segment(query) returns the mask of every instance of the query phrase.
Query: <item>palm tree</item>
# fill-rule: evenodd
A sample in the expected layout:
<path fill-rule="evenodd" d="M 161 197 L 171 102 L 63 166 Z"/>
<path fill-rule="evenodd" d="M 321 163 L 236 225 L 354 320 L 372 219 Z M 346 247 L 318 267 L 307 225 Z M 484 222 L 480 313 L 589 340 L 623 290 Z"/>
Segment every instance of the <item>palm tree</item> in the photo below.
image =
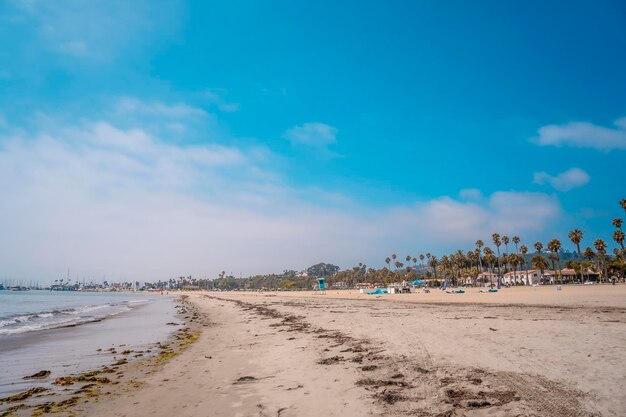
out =
<path fill-rule="evenodd" d="M 595 258 L 595 254 L 593 250 L 589 247 L 587 247 L 584 251 L 582 257 L 583 255 L 583 258 L 588 260 L 590 263 Z M 587 277 L 588 279 L 588 276 Z"/>
<path fill-rule="evenodd" d="M 553 254 L 554 259 L 556 260 L 559 271 L 559 280 L 563 281 L 562 280 L 562 271 L 560 262 L 560 258 L 558 253 L 561 248 L 561 242 L 557 239 L 552 239 L 552 240 L 548 242 L 548 248 Z"/>
<path fill-rule="evenodd" d="M 543 280 L 544 270 L 548 267 L 548 263 L 544 256 L 534 256 L 531 261 L 533 269 L 539 269 L 541 273 L 541 280 Z"/>
<path fill-rule="evenodd" d="M 447 278 L 448 274 L 448 269 L 449 271 L 451 265 L 449 257 L 447 255 L 443 255 L 441 258 L 440 264 L 443 274 L 444 280 Z"/>
<path fill-rule="evenodd" d="M 617 229 L 621 229 L 623 222 L 624 221 L 620 218 L 615 218 L 612 222 L 612 223 Z"/>
<path fill-rule="evenodd" d="M 620 246 L 623 252 L 624 249 L 624 243 L 625 235 L 623 231 L 619 229 L 617 230 L 615 230 L 613 234 L 613 240 L 620 245 Z"/>
<path fill-rule="evenodd" d="M 452 259 L 453 263 L 457 268 L 458 275 L 459 281 L 461 277 L 461 270 L 464 266 L 465 262 L 466 264 L 465 256 L 462 250 L 458 250 L 452 255 Z M 458 285 L 458 282 L 455 277 L 455 284 Z"/>
<path fill-rule="evenodd" d="M 422 254 L 419 255 L 420 262 L 423 268 L 424 259 L 426 257 Z"/>
<path fill-rule="evenodd" d="M 413 264 L 414 262 L 414 267 L 416 267 L 417 259 L 418 258 L 414 257 L 412 259 Z"/>
<path fill-rule="evenodd" d="M 528 249 L 525 245 L 521 245 L 519 250 L 522 256 L 523 263 L 525 271 L 526 281 L 526 285 L 530 285 L 528 275 L 528 270 L 526 260 L 526 254 L 528 253 Z"/>
<path fill-rule="evenodd" d="M 568 234 L 569 239 L 576 245 L 578 254 L 580 259 L 581 259 L 581 282 L 584 281 L 582 271 L 582 255 L 580 247 L 580 243 L 584 236 L 583 232 L 579 229 L 575 229 L 571 231 Z"/>
<path fill-rule="evenodd" d="M 518 245 L 520 241 L 520 238 L 517 236 L 513 236 L 511 240 L 512 240 L 515 245 L 516 249 L 516 253 L 520 254 L 519 253 Z"/>
<path fill-rule="evenodd" d="M 470 266 L 470 271 L 474 270 L 473 269 L 473 265 L 478 263 L 478 257 L 475 251 L 468 251 L 466 256 Z M 472 286 L 476 286 L 476 282 L 475 277 L 472 276 Z"/>
<path fill-rule="evenodd" d="M 497 250 L 497 254 L 498 272 L 498 288 L 500 287 L 501 283 L 501 274 L 500 259 L 500 255 L 499 246 L 500 248 L 502 242 L 501 241 L 500 235 L 497 233 L 493 233 L 492 235 L 492 239 Z"/>
<path fill-rule="evenodd" d="M 439 263 L 439 262 L 436 256 L 431 256 L 429 255 L 431 254 L 427 253 L 427 257 L 429 257 L 428 261 L 428 265 L 432 267 L 433 268 L 434 278 L 436 281 L 437 279 L 437 267 Z"/>
<path fill-rule="evenodd" d="M 541 252 L 543 248 L 543 244 L 540 242 L 535 242 L 534 247 L 535 248 L 537 253 L 541 253 Z"/>
<path fill-rule="evenodd" d="M 509 237 L 507 236 L 503 236 L 502 239 L 502 241 L 505 246 L 505 256 L 503 258 L 505 261 L 505 270 L 509 270 L 509 265 L 508 258 L 506 255 L 508 255 L 508 249 Z"/>
<path fill-rule="evenodd" d="M 479 265 L 482 273 L 482 264 L 481 253 L 481 249 L 484 245 L 484 242 L 480 239 L 475 242 L 476 247 L 476 251 L 479 262 Z"/>
<path fill-rule="evenodd" d="M 606 248 L 607 246 L 605 242 L 601 239 L 596 239 L 594 242 L 594 246 L 598 254 L 598 256 L 597 257 L 602 266 L 603 274 L 605 281 L 607 277 L 606 268 L 606 258 L 605 260 L 606 252 Z"/>
<path fill-rule="evenodd" d="M 388 256 L 385 260 L 386 264 L 387 263 L 389 271 L 390 269 L 391 271 L 390 264 L 391 260 Z"/>
<path fill-rule="evenodd" d="M 493 267 L 496 260 L 493 251 L 490 247 L 485 247 L 484 249 L 485 259 L 489 266 L 489 270 L 490 284 L 492 288 L 493 286 L 493 277 L 492 279 L 493 271 Z"/>
<path fill-rule="evenodd" d="M 517 282 L 517 266 L 521 265 L 523 263 L 523 259 L 520 255 L 516 253 L 517 254 L 511 254 L 509 257 L 509 263 L 512 265 L 514 273 L 515 279 L 516 284 Z"/>
<path fill-rule="evenodd" d="M 625 199 L 621 199 L 619 203 L 623 210 L 626 212 L 626 197 Z"/>

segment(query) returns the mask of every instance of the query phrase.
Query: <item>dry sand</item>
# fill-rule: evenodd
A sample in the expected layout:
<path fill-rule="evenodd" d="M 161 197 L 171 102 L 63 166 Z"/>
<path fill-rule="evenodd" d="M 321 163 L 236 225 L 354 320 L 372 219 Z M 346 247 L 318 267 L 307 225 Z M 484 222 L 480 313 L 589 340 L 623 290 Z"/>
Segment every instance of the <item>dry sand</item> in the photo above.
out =
<path fill-rule="evenodd" d="M 370 296 L 353 291 L 318 293 L 227 293 L 194 294 L 191 298 L 210 322 L 196 343 L 158 370 L 142 376 L 138 388 L 77 408 L 78 415 L 117 416 L 342 416 L 393 415 L 438 416 L 626 416 L 626 397 L 623 392 L 626 381 L 626 285 L 569 287 L 557 292 L 555 287 L 505 289 L 495 294 L 479 294 L 475 288 L 464 294 L 445 294 L 436 290 L 429 294 Z"/>

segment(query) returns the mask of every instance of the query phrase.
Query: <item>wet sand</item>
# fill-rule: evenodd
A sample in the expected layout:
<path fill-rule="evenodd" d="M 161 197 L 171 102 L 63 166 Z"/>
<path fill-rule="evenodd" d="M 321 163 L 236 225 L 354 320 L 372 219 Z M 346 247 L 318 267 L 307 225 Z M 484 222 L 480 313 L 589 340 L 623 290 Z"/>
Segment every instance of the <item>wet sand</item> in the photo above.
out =
<path fill-rule="evenodd" d="M 365 296 L 353 292 L 301 293 L 225 293 L 195 294 L 190 297 L 208 323 L 196 343 L 155 371 L 141 375 L 139 388 L 82 405 L 75 410 L 79 415 L 118 416 L 334 416 L 399 415 L 439 416 L 626 416 L 626 400 L 622 394 L 626 378 L 626 286 L 566 287 L 556 295 L 556 287 L 507 289 L 494 295 L 473 293 L 458 295 L 436 293 L 407 295 Z"/>

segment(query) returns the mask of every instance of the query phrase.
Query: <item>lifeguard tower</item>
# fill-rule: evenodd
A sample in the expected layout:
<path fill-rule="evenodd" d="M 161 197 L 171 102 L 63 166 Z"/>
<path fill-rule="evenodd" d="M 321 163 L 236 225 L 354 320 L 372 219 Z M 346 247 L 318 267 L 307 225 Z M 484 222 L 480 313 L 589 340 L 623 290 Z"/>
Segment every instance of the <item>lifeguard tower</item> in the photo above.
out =
<path fill-rule="evenodd" d="M 325 278 L 321 277 L 317 278 L 317 285 L 318 283 L 317 291 L 325 292 L 326 285 L 326 281 Z"/>

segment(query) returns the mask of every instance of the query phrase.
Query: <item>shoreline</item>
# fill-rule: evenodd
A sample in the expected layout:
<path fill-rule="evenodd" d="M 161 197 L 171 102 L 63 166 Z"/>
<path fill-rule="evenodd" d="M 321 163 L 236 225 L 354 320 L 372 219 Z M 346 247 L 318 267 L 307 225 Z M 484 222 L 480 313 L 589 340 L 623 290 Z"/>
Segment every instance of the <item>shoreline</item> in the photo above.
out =
<path fill-rule="evenodd" d="M 0 399 L 0 416 L 33 416 L 62 413 L 61 415 L 75 415 L 76 409 L 82 403 L 97 402 L 99 397 L 108 397 L 141 385 L 138 379 L 144 368 L 160 366 L 172 357 L 176 356 L 197 339 L 201 323 L 193 305 L 189 303 L 184 295 L 173 300 L 178 329 L 171 332 L 168 337 L 149 346 L 144 350 L 134 350 L 124 343 L 105 349 L 100 347 L 97 351 L 111 356 L 106 364 L 91 367 L 77 373 L 51 374 L 49 370 L 42 370 L 37 373 L 43 376 L 32 378 L 22 378 L 32 382 L 32 387 L 27 390 L 5 396 Z"/>

